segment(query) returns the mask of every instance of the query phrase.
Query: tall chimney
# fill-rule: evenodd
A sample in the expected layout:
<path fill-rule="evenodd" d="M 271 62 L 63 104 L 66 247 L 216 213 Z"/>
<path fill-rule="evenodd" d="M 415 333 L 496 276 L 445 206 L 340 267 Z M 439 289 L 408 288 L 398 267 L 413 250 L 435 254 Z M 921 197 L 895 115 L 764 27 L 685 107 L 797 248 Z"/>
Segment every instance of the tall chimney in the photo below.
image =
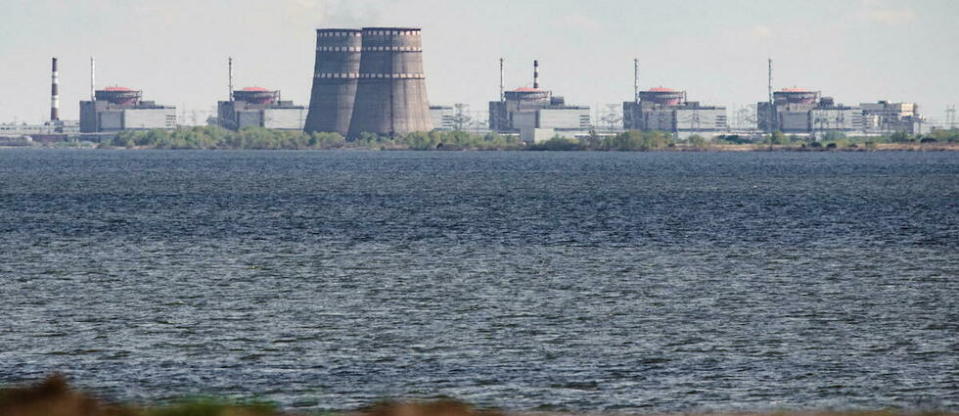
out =
<path fill-rule="evenodd" d="M 500 68 L 499 97 L 501 102 L 505 101 L 504 86 L 504 58 L 499 59 Z"/>
<path fill-rule="evenodd" d="M 533 88 L 538 90 L 539 86 L 539 77 L 538 66 L 539 68 L 538 60 L 534 60 Z"/>
<path fill-rule="evenodd" d="M 233 72 L 232 57 L 228 57 L 228 77 L 229 101 L 234 101 L 233 92 L 234 94 L 233 79 Z"/>
<path fill-rule="evenodd" d="M 634 59 L 634 102 L 637 103 L 639 102 L 639 66 L 638 59 Z"/>
<path fill-rule="evenodd" d="M 90 93 L 91 101 L 96 101 L 95 90 L 95 58 L 91 56 L 90 61 Z"/>
<path fill-rule="evenodd" d="M 59 121 L 59 117 L 58 113 L 59 109 L 59 98 L 58 87 L 59 81 L 57 63 L 57 57 L 52 57 L 52 73 L 51 96 L 51 104 L 50 121 Z"/>

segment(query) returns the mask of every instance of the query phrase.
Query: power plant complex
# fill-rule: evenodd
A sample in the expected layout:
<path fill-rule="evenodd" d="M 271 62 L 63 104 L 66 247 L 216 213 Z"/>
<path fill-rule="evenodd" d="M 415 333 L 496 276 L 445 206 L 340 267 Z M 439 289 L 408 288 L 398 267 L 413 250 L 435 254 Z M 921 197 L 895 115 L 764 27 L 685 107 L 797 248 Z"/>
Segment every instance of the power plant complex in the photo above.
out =
<path fill-rule="evenodd" d="M 638 92 L 634 101 L 623 102 L 623 127 L 627 130 L 643 130 L 647 131 L 656 130 L 676 133 L 681 135 L 696 134 L 714 135 L 723 133 L 727 131 L 727 121 L 726 108 L 721 106 L 702 106 L 698 101 L 687 101 L 686 92 L 662 87 L 658 87 Z"/>
<path fill-rule="evenodd" d="M 229 58 L 229 99 L 217 103 L 216 116 L 208 122 L 233 131 L 249 127 L 312 132 L 334 132 L 353 140 L 365 135 L 394 136 L 433 130 L 463 130 L 470 118 L 462 112 L 466 105 L 429 105 L 423 61 L 422 33 L 418 27 L 369 27 L 360 29 L 317 29 L 315 57 L 309 108 L 282 100 L 280 91 L 259 87 L 233 88 L 233 60 Z M 640 90 L 638 60 L 634 60 L 633 99 L 622 103 L 622 130 L 664 131 L 680 139 L 699 134 L 704 137 L 732 134 L 760 137 L 762 133 L 780 132 L 792 135 L 819 138 L 832 134 L 875 136 L 897 133 L 922 134 L 923 120 L 915 103 L 881 101 L 848 107 L 815 90 L 794 87 L 772 90 L 772 60 L 769 61 L 768 100 L 756 102 L 755 127 L 739 122 L 735 131 L 727 122 L 727 108 L 688 100 L 686 90 L 657 87 Z M 95 60 L 90 61 L 90 99 L 80 101 L 79 121 L 60 121 L 59 60 L 51 59 L 50 117 L 42 125 L 0 124 L 0 137 L 32 136 L 46 142 L 65 139 L 67 134 L 85 134 L 94 140 L 125 130 L 174 129 L 178 127 L 177 108 L 145 100 L 141 90 L 117 86 L 95 89 Z M 524 143 L 538 143 L 555 137 L 578 138 L 599 134 L 614 134 L 618 129 L 610 127 L 597 134 L 589 106 L 567 104 L 565 98 L 541 87 L 539 60 L 533 60 L 532 84 L 506 91 L 503 80 L 504 60 L 499 59 L 499 98 L 488 103 L 488 131 L 519 137 Z M 608 126 L 615 126 L 619 119 L 603 117 Z"/>
<path fill-rule="evenodd" d="M 489 128 L 495 132 L 518 134 L 523 141 L 527 143 L 544 141 L 556 136 L 565 137 L 574 137 L 588 134 L 592 126 L 589 106 L 566 105 L 564 97 L 553 95 L 552 91 L 539 88 L 539 63 L 535 59 L 533 63 L 533 87 L 522 87 L 505 92 L 502 79 L 504 60 L 500 59 L 500 100 L 489 102 Z"/>
<path fill-rule="evenodd" d="M 142 100 L 143 91 L 117 86 L 109 87 L 99 90 L 95 90 L 95 61 L 91 57 L 90 64 L 90 100 L 80 101 L 80 112 L 79 129 L 81 133 L 107 133 L 127 130 L 172 129 L 177 127 L 176 107 L 157 104 L 153 101 Z"/>
<path fill-rule="evenodd" d="M 305 107 L 294 105 L 292 101 L 284 101 L 280 99 L 280 91 L 267 89 L 262 87 L 247 87 L 232 92 L 230 101 L 218 101 L 217 121 L 219 126 L 227 129 L 238 130 L 247 127 L 259 127 L 271 129 L 302 130 L 304 126 L 306 111 Z"/>
<path fill-rule="evenodd" d="M 141 129 L 171 129 L 177 126 L 176 107 L 160 105 L 152 101 L 142 100 L 143 91 L 123 87 L 115 86 L 96 91 L 91 100 L 80 102 L 80 132 L 85 133 L 116 132 L 124 130 Z"/>
<path fill-rule="evenodd" d="M 338 132 L 348 137 L 358 137 L 365 133 L 391 136 L 420 131 L 429 131 L 433 128 L 427 95 L 422 56 L 422 37 L 420 28 L 401 28 L 378 27 L 360 29 L 317 29 L 316 58 L 309 111 L 305 127 L 306 131 Z"/>
<path fill-rule="evenodd" d="M 832 132 L 846 134 L 883 134 L 895 132 L 919 133 L 921 122 L 917 112 L 917 105 L 912 103 L 890 103 L 886 101 L 880 101 L 876 103 L 862 103 L 858 108 L 835 103 L 833 97 L 822 97 L 821 92 L 798 88 L 786 88 L 772 93 L 773 101 L 757 102 L 757 123 L 760 130 L 767 132 L 778 131 L 791 134 L 814 135 Z"/>

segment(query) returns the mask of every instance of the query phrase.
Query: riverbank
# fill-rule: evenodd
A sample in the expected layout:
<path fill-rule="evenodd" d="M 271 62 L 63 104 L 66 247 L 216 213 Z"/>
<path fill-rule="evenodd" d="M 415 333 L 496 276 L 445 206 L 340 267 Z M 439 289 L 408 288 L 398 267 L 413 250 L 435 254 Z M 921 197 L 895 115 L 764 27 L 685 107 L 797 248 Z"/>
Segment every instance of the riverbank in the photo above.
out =
<path fill-rule="evenodd" d="M 335 133 L 306 132 L 247 128 L 237 131 L 230 131 L 215 127 L 192 127 L 172 130 L 121 131 L 112 137 L 102 138 L 100 142 L 77 141 L 57 142 L 18 141 L 6 143 L 10 148 L 57 148 L 145 150 L 150 149 L 179 150 L 374 150 L 378 151 L 399 150 L 434 151 L 642 151 L 717 152 L 824 151 L 860 152 L 883 151 L 959 151 L 959 130 L 943 130 L 924 135 L 893 134 L 887 137 L 852 137 L 836 136 L 818 141 L 807 138 L 774 134 L 763 142 L 748 141 L 738 136 L 718 136 L 709 140 L 695 135 L 681 140 L 668 133 L 659 131 L 628 131 L 613 135 L 593 135 L 577 138 L 556 137 L 539 143 L 525 143 L 516 136 L 491 133 L 481 135 L 458 131 L 417 132 L 393 137 L 366 135 L 349 140 Z"/>
<path fill-rule="evenodd" d="M 226 400 L 210 398 L 198 398 L 157 405 L 113 403 L 72 388 L 64 376 L 52 375 L 44 380 L 31 385 L 0 388 L 0 415 L 7 416 L 301 416 L 314 415 L 337 416 L 590 416 L 636 414 L 640 413 L 606 412 L 506 412 L 494 409 L 481 409 L 459 401 L 448 399 L 418 402 L 398 402 L 382 401 L 354 411 L 294 412 L 285 411 L 265 402 Z M 887 410 L 845 411 L 800 411 L 709 413 L 713 415 L 757 416 L 958 416 L 959 414 L 941 411 L 909 411 L 891 409 Z"/>
<path fill-rule="evenodd" d="M 501 148 L 482 148 L 449 146 L 430 149 L 414 148 L 405 145 L 391 144 L 381 144 L 373 146 L 357 145 L 345 145 L 336 147 L 291 149 L 279 148 L 275 149 L 215 148 L 198 149 L 184 148 L 173 148 L 153 146 L 115 146 L 90 143 L 79 143 L 74 145 L 42 146 L 0 146 L 0 150 L 27 149 L 142 150 L 303 150 L 326 151 L 590 151 L 599 152 L 603 151 L 650 152 L 959 152 L 959 143 L 879 143 L 871 145 L 851 145 L 831 147 L 825 146 L 810 146 L 806 144 L 771 145 L 758 143 L 750 144 L 715 144 L 699 145 L 679 144 L 658 148 L 622 150 L 614 149 L 563 148 L 559 149 L 544 148 L 533 146 L 513 146 Z"/>

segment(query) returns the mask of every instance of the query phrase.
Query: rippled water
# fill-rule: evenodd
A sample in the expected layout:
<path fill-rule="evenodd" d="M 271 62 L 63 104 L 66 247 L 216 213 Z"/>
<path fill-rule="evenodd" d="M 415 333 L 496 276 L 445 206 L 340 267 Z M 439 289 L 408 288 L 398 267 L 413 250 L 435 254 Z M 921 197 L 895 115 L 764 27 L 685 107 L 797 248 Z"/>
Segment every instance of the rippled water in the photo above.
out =
<path fill-rule="evenodd" d="M 385 397 L 419 397 L 443 394 L 511 409 L 629 410 L 642 412 L 785 408 L 959 408 L 959 153 L 535 153 L 22 151 L 0 151 L 0 383 L 33 378 L 59 369 L 87 388 L 123 400 L 156 400 L 188 394 L 255 395 L 295 408 L 345 409 Z"/>

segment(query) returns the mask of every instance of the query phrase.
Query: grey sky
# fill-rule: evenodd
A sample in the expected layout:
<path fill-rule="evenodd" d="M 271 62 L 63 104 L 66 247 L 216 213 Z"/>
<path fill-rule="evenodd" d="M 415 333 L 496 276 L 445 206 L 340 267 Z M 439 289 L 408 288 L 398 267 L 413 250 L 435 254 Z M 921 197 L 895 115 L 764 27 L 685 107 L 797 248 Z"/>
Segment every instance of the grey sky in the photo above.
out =
<path fill-rule="evenodd" d="M 176 0 L 126 1 L 0 0 L 0 68 L 4 93 L 0 99 L 0 121 L 39 121 L 48 113 L 49 57 L 60 56 L 62 118 L 77 119 L 78 101 L 88 96 L 88 59 L 97 56 L 97 88 L 116 84 L 144 90 L 145 98 L 194 110 L 208 110 L 227 95 L 226 56 L 234 56 L 237 87 L 256 85 L 282 90 L 284 98 L 308 105 L 316 27 L 419 26 L 423 31 L 429 97 L 432 104 L 468 103 L 476 110 L 485 110 L 486 101 L 497 97 L 498 57 L 507 59 L 507 88 L 530 84 L 532 58 L 540 59 L 542 84 L 571 103 L 593 105 L 620 102 L 632 96 L 632 57 L 641 59 L 641 87 L 664 86 L 688 90 L 689 99 L 709 104 L 744 105 L 766 97 L 766 56 L 775 59 L 775 88 L 798 86 L 816 89 L 844 104 L 883 99 L 917 101 L 928 118 L 942 119 L 946 105 L 959 103 L 959 84 L 954 80 L 959 61 L 959 23 L 959 0 L 888 1 L 884 0 L 703 0 L 699 1 L 555 0 L 510 0 L 463 1 L 451 0 Z"/>

